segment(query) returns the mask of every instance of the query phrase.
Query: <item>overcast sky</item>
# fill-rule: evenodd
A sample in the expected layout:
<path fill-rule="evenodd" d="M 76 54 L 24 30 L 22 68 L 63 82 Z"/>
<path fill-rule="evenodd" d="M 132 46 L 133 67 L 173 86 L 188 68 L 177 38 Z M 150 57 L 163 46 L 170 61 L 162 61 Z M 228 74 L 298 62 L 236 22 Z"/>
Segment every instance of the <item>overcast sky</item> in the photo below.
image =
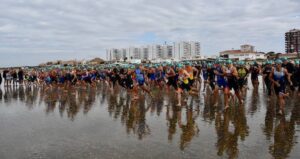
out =
<path fill-rule="evenodd" d="M 139 46 L 145 44 L 149 44 L 189 40 L 201 41 L 201 55 L 212 55 L 226 49 L 237 48 L 242 44 L 253 44 L 258 51 L 266 51 L 284 52 L 284 32 L 294 28 L 300 28 L 300 0 L 177 0 L 0 0 L 0 51 L 1 59 L 0 66 L 35 65 L 46 61 L 58 59 L 87 59 L 106 56 L 105 49 L 115 47 Z"/>

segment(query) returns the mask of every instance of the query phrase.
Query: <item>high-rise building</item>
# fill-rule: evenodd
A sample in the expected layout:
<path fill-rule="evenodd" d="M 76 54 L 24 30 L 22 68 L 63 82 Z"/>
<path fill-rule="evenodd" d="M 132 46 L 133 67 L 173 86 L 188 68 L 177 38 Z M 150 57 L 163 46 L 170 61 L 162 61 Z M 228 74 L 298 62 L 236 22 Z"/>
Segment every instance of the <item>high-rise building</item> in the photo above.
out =
<path fill-rule="evenodd" d="M 144 46 L 140 48 L 140 58 L 144 60 L 148 60 L 149 58 L 149 50 L 148 46 Z"/>
<path fill-rule="evenodd" d="M 152 59 L 159 59 L 163 58 L 163 53 L 162 46 L 160 45 L 152 45 L 151 48 Z"/>
<path fill-rule="evenodd" d="M 293 53 L 295 52 L 300 53 L 300 30 L 298 29 L 294 29 L 290 30 L 291 31 L 285 33 L 285 41 L 286 53 Z"/>
<path fill-rule="evenodd" d="M 130 59 L 141 59 L 141 57 L 140 48 L 134 47 L 130 47 L 129 50 Z"/>
<path fill-rule="evenodd" d="M 190 41 L 181 41 L 183 42 L 174 43 L 174 55 L 175 59 L 192 59 L 193 57 L 200 56 L 200 42 Z"/>
<path fill-rule="evenodd" d="M 200 56 L 200 42 L 190 41 L 181 41 L 183 42 L 174 43 L 174 45 L 168 45 L 166 42 L 164 45 L 160 45 L 156 44 L 152 45 L 137 47 L 133 47 L 118 49 L 113 48 L 108 50 L 107 51 L 107 59 L 111 61 L 118 61 L 126 59 L 124 58 L 131 59 L 139 59 L 150 60 L 169 59 L 173 59 L 177 60 L 186 59 L 191 59 L 195 57 Z"/>
<path fill-rule="evenodd" d="M 160 58 L 163 59 L 173 59 L 174 58 L 173 51 L 173 46 L 169 45 L 165 45 L 167 44 L 161 46 L 162 50 L 162 54 Z"/>
<path fill-rule="evenodd" d="M 191 47 L 191 56 L 193 57 L 200 56 L 200 42 L 191 41 L 190 43 Z"/>
<path fill-rule="evenodd" d="M 107 51 L 107 59 L 111 61 L 113 61 L 120 60 L 122 56 L 121 53 L 122 52 L 118 49 L 113 48 L 108 50 Z"/>

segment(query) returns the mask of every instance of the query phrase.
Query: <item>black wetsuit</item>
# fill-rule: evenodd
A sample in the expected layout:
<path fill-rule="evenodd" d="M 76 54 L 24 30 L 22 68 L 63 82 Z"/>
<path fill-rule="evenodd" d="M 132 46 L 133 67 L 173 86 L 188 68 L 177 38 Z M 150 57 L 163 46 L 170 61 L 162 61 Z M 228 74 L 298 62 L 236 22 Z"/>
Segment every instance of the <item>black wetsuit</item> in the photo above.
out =
<path fill-rule="evenodd" d="M 255 66 L 252 66 L 250 70 L 251 72 L 251 80 L 254 81 L 258 81 L 259 70 L 257 65 L 253 65 Z"/>
<path fill-rule="evenodd" d="M 296 66 L 293 74 L 294 75 L 294 79 L 293 80 L 295 81 L 292 81 L 294 86 L 299 86 L 300 88 L 300 66 Z M 300 92 L 300 90 L 298 87 L 298 92 Z"/>
<path fill-rule="evenodd" d="M 209 84 L 212 90 L 216 89 L 215 88 L 215 79 L 214 68 L 208 68 L 207 71 L 208 78 L 209 82 Z"/>
<path fill-rule="evenodd" d="M 167 85 L 169 86 L 173 86 L 176 91 L 178 87 L 177 84 L 176 80 L 176 76 L 174 73 L 174 76 L 170 76 L 166 79 L 168 79 Z M 171 75 L 171 69 L 168 69 L 166 72 L 167 75 Z M 175 71 L 174 72 L 175 74 Z"/>
<path fill-rule="evenodd" d="M 290 77 L 293 83 L 294 81 L 295 83 L 294 77 L 295 79 L 294 74 L 295 68 L 293 64 L 289 62 L 290 63 L 284 64 L 282 64 L 282 67 L 286 69 L 289 74 L 292 74 L 292 76 Z M 293 92 L 295 89 L 296 88 L 292 85 L 290 85 L 290 88 Z M 288 81 L 286 76 L 285 79 L 287 81 Z"/>
<path fill-rule="evenodd" d="M 7 77 L 7 73 L 10 72 L 8 70 L 4 70 L 3 73 L 3 77 L 6 82 L 7 78 L 5 77 Z"/>
<path fill-rule="evenodd" d="M 271 66 L 267 66 L 264 68 L 263 75 L 265 75 L 264 80 L 265 83 L 267 88 L 268 94 L 270 97 L 271 93 L 271 84 L 272 84 L 269 78 L 269 76 L 272 71 L 272 67 Z"/>
<path fill-rule="evenodd" d="M 24 79 L 24 74 L 22 70 L 19 70 L 18 73 L 18 78 L 19 82 L 22 82 Z"/>

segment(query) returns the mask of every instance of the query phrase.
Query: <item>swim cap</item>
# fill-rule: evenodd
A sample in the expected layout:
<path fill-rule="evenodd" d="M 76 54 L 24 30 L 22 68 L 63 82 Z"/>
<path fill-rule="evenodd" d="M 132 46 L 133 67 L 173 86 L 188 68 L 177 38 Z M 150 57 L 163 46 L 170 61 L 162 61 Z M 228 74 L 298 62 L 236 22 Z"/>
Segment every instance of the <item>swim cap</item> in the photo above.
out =
<path fill-rule="evenodd" d="M 178 68 L 182 68 L 184 66 L 180 63 L 178 64 L 177 65 Z"/>
<path fill-rule="evenodd" d="M 277 64 L 282 64 L 282 60 L 278 59 L 274 62 Z"/>
<path fill-rule="evenodd" d="M 226 64 L 232 64 L 233 63 L 232 60 L 228 60 L 227 59 Z"/>
<path fill-rule="evenodd" d="M 283 62 L 288 60 L 287 57 L 283 57 L 282 60 Z"/>
<path fill-rule="evenodd" d="M 266 63 L 267 64 L 272 64 L 272 61 L 267 60 Z"/>

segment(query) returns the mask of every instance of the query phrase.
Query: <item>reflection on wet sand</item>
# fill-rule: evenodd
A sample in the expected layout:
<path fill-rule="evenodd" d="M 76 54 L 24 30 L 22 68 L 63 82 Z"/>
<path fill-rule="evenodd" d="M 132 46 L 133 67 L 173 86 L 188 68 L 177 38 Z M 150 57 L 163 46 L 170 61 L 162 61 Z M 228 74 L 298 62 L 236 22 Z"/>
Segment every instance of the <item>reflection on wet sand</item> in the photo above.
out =
<path fill-rule="evenodd" d="M 289 155 L 293 147 L 297 142 L 295 136 L 295 124 L 299 125 L 300 119 L 300 113 L 299 104 L 295 105 L 291 113 L 289 120 L 288 121 L 288 117 L 284 116 L 275 116 L 275 111 L 274 104 L 271 105 L 269 105 L 266 116 L 266 128 L 265 132 L 267 139 L 273 142 L 270 146 L 269 149 L 270 153 L 272 154 L 274 158 L 285 158 L 289 157 Z M 273 139 L 270 138 L 273 136 Z M 299 102 L 299 98 L 297 101 Z"/>
<path fill-rule="evenodd" d="M 178 138 L 178 147 L 183 151 L 201 134 L 201 130 L 199 126 L 199 122 L 205 122 L 214 127 L 217 137 L 213 144 L 216 148 L 216 154 L 219 156 L 228 156 L 228 158 L 236 158 L 240 155 L 239 144 L 247 140 L 247 138 L 252 132 L 249 127 L 247 117 L 248 113 L 252 116 L 256 113 L 260 106 L 259 93 L 256 89 L 247 91 L 251 96 L 248 100 L 250 103 L 241 106 L 235 105 L 225 112 L 221 106 L 213 107 L 213 95 L 208 91 L 200 97 L 189 97 L 186 102 L 186 106 L 180 107 L 176 106 L 176 94 L 169 92 L 153 90 L 155 98 L 153 99 L 143 95 L 136 101 L 131 101 L 130 93 L 118 87 L 113 90 L 108 89 L 105 85 L 100 84 L 98 87 L 78 88 L 74 88 L 67 90 L 58 87 L 45 90 L 43 87 L 6 87 L 0 90 L 0 102 L 9 105 L 17 101 L 25 104 L 30 111 L 38 106 L 45 105 L 44 111 L 47 115 L 57 110 L 62 118 L 65 116 L 74 122 L 78 113 L 88 114 L 96 104 L 105 106 L 110 117 L 116 121 L 120 121 L 128 135 L 133 134 L 137 139 L 142 140 L 152 135 L 151 125 L 147 119 L 153 116 L 165 116 L 165 128 L 161 128 L 162 130 L 167 129 L 167 134 L 166 139 L 171 143 Z M 262 128 L 262 131 L 266 137 L 266 140 L 270 141 L 269 152 L 274 158 L 287 158 L 296 143 L 296 125 L 299 125 L 300 121 L 299 101 L 295 101 L 290 114 L 283 116 L 276 116 L 275 110 L 277 101 L 272 98 L 266 103 L 266 112 Z"/>
<path fill-rule="evenodd" d="M 244 141 L 249 134 L 249 128 L 247 124 L 247 120 L 245 114 L 245 110 L 244 106 L 240 106 L 242 107 L 234 107 L 229 111 L 222 114 L 222 113 L 216 113 L 215 126 L 218 138 L 218 140 L 216 144 L 218 149 L 218 155 L 223 157 L 223 153 L 226 152 L 230 159 L 231 158 L 236 158 L 238 155 L 238 140 Z"/>

